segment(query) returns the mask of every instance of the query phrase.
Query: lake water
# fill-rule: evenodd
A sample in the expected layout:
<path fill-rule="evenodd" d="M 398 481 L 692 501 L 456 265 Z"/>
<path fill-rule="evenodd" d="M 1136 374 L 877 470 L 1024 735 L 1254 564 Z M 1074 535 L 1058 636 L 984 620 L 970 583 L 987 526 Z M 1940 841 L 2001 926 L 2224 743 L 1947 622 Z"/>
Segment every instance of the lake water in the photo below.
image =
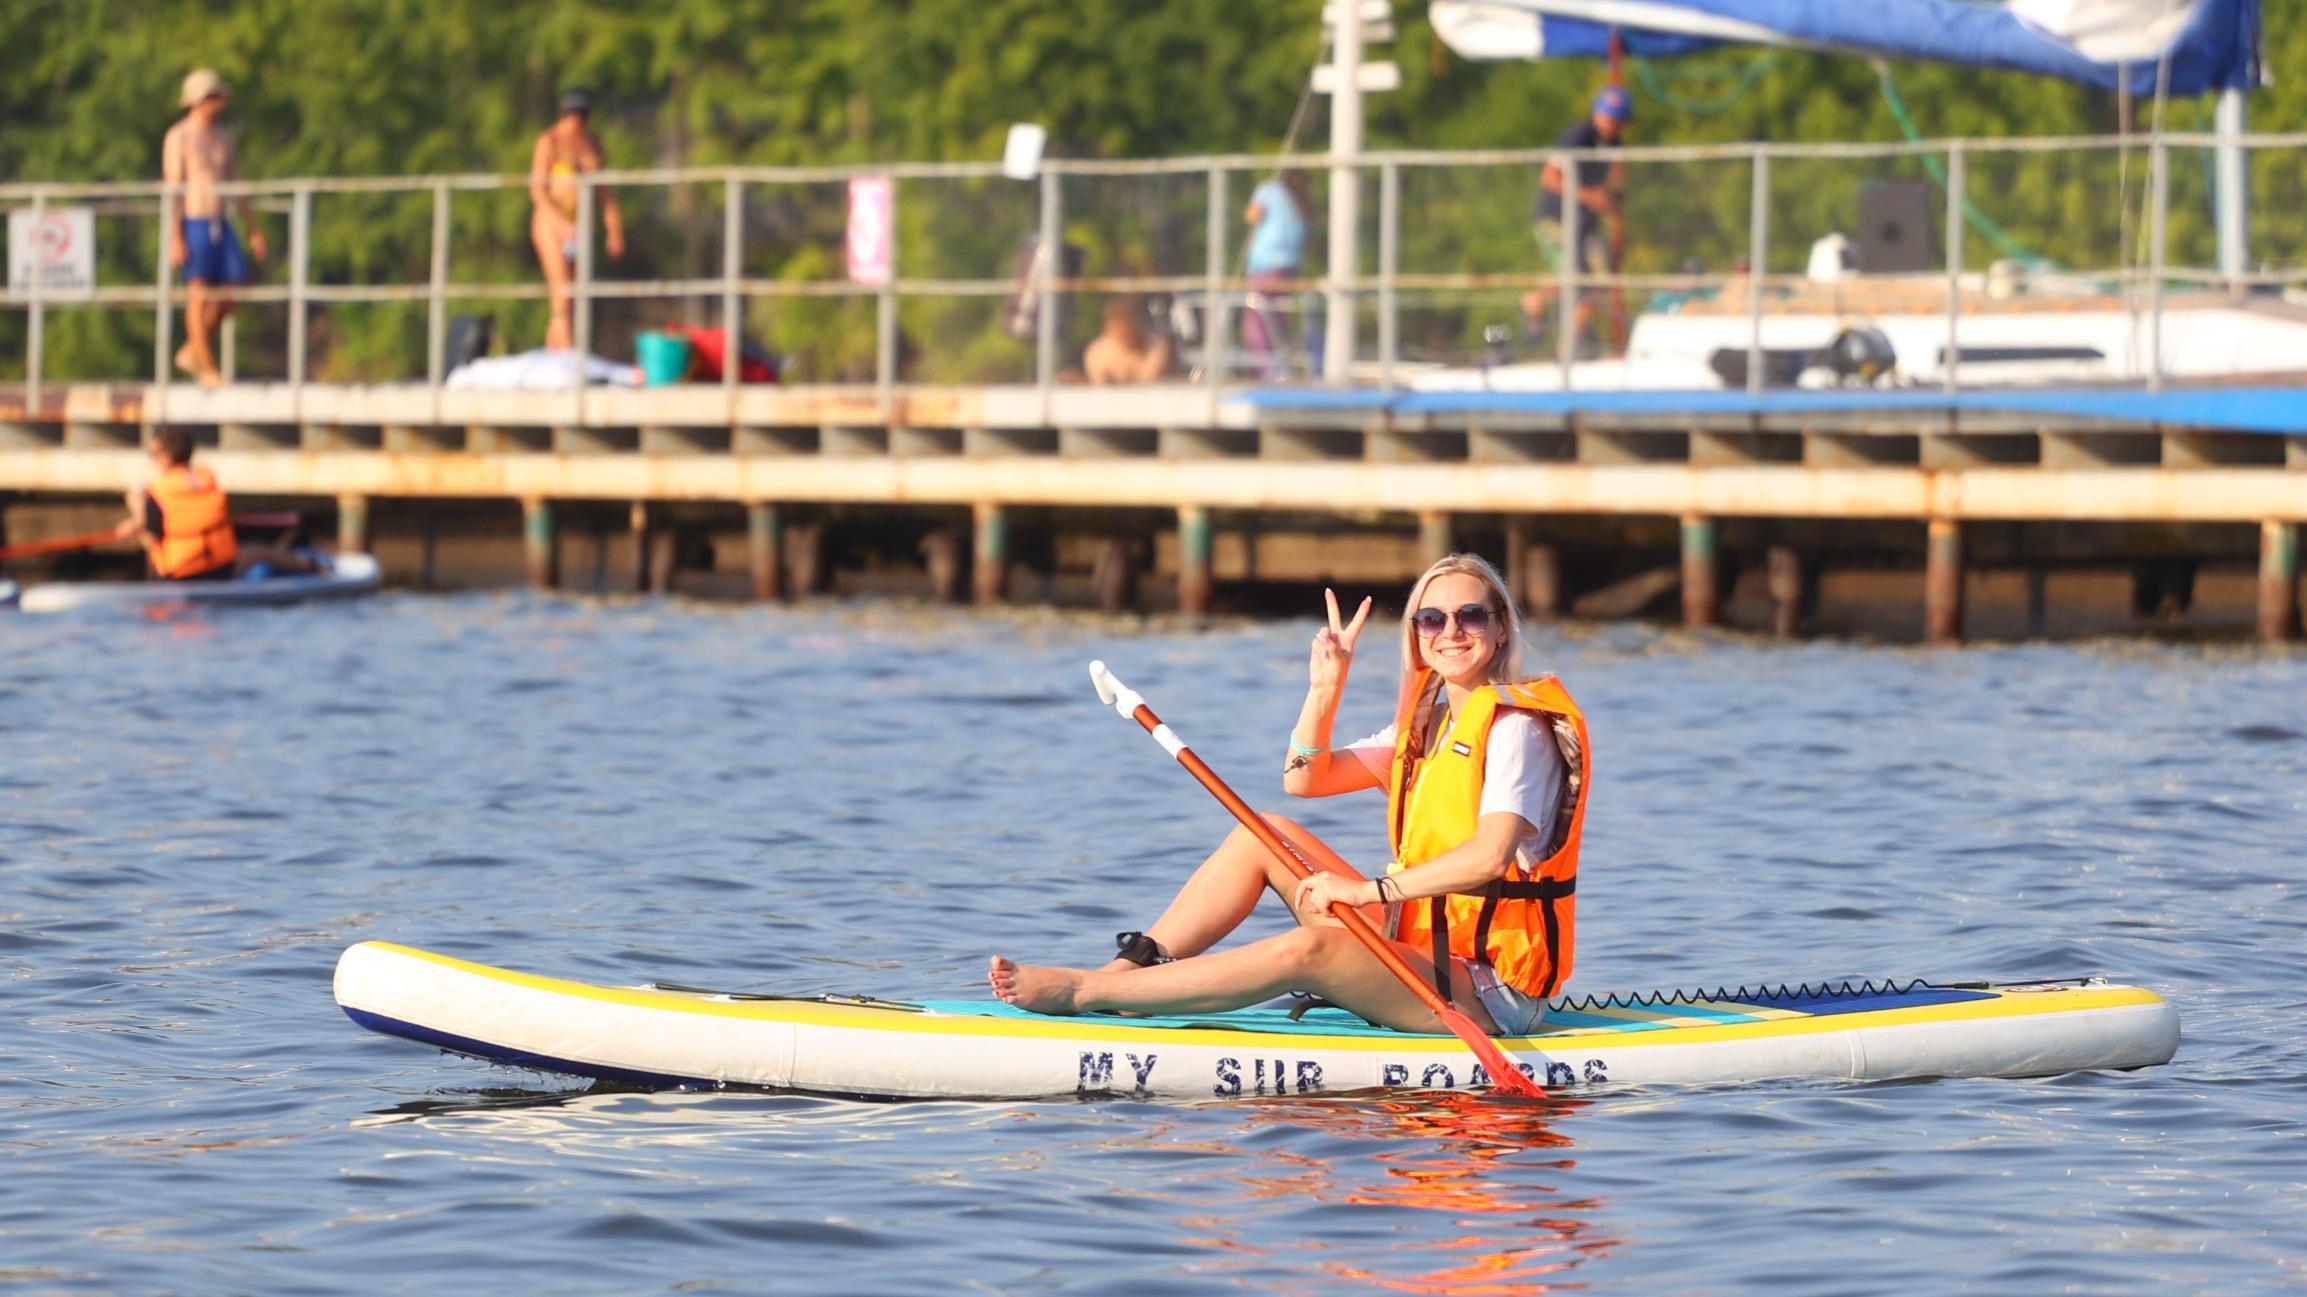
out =
<path fill-rule="evenodd" d="M 1590 712 L 1598 766 L 1581 887 L 1580 991 L 1863 976 L 2024 979 L 2098 973 L 2162 990 L 2184 1013 L 2185 1043 L 2169 1067 L 2049 1080 L 1593 1090 L 1540 1107 L 1453 1096 L 1235 1101 L 860 1104 L 786 1095 L 593 1092 L 359 1031 L 331 1003 L 330 972 L 345 944 L 378 937 L 579 979 L 921 997 L 974 994 L 986 953 L 1096 962 L 1117 930 L 1144 926 L 1227 820 L 1139 731 L 1094 704 L 1082 664 L 1102 655 L 1253 801 L 1272 805 L 1313 621 L 1185 625 L 835 603 L 783 609 L 392 595 L 370 603 L 162 622 L 123 617 L 0 620 L 0 1288 L 19 1293 L 1333 1293 L 2223 1293 L 2307 1286 L 2307 655 L 2250 648 L 2119 643 L 1929 651 L 1825 643 L 1785 646 L 1618 626 L 1551 631 L 1540 648 Z M 1382 855 L 1375 798 L 1297 806 L 1352 858 Z M 1376 729 L 1391 698 L 1387 635 L 1364 659 L 1340 731 Z"/>

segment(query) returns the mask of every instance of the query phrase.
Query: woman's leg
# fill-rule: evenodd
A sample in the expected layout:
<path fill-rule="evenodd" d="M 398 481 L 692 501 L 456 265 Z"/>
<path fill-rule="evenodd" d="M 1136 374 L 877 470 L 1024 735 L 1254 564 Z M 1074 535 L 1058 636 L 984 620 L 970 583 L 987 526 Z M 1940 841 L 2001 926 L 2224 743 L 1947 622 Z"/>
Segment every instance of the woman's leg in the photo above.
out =
<path fill-rule="evenodd" d="M 1146 931 L 1163 953 L 1179 959 L 1200 955 L 1236 929 L 1253 912 L 1264 890 L 1270 886 L 1286 901 L 1296 880 L 1246 828 L 1237 827 L 1187 880 L 1158 920 Z M 1358 879 L 1363 876 L 1303 826 L 1285 817 L 1267 814 L 1266 819 L 1313 866 Z M 1121 971 L 1139 967 L 1119 958 L 1106 966 L 1106 971 Z M 1371 907 L 1364 913 L 1376 923 L 1382 919 L 1382 907 Z M 1336 922 L 1321 915 L 1320 922 Z"/>
<path fill-rule="evenodd" d="M 1244 1007 L 1290 991 L 1309 991 L 1376 1023 L 1405 1031 L 1438 1032 L 1445 1028 L 1423 1002 L 1354 937 L 1339 926 L 1308 926 L 1205 957 L 1128 971 L 1086 970 L 1024 966 L 995 955 L 988 977 L 1001 1000 L 1035 1012 L 1061 1015 L 1099 1011 L 1156 1014 L 1213 1013 Z M 1487 1031 L 1495 1027 L 1475 1000 L 1462 968 L 1453 966 L 1452 1000 Z M 1420 953 L 1395 942 L 1395 949 L 1415 968 L 1423 967 Z"/>
<path fill-rule="evenodd" d="M 567 350 L 574 347 L 573 324 L 573 299 L 570 288 L 574 270 L 563 249 L 569 235 L 540 210 L 532 218 L 532 239 L 548 289 L 549 319 L 545 347 L 550 350 Z"/>

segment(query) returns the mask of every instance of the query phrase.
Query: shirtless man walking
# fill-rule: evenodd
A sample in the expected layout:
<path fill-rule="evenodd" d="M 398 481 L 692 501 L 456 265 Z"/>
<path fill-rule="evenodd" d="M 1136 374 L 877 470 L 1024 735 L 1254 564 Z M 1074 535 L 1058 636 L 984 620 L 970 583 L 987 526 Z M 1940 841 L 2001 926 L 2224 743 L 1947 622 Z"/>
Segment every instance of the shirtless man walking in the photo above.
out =
<path fill-rule="evenodd" d="M 603 154 L 598 140 L 587 127 L 592 95 L 584 89 L 571 89 L 560 96 L 558 120 L 539 135 L 533 152 L 529 187 L 533 203 L 532 238 L 548 287 L 551 312 L 545 346 L 553 351 L 574 348 L 572 284 L 578 250 L 578 175 L 603 169 Z M 594 190 L 610 259 L 620 259 L 626 246 L 621 214 L 612 190 L 598 185 Z"/>
<path fill-rule="evenodd" d="M 185 77 L 179 101 L 186 114 L 167 131 L 163 143 L 163 180 L 171 188 L 166 200 L 170 266 L 183 271 L 187 282 L 186 341 L 175 355 L 176 366 L 192 374 L 204 388 L 222 383 L 213 346 L 215 331 L 237 306 L 231 290 L 249 277 L 240 245 L 216 186 L 239 178 L 234 140 L 219 120 L 228 102 L 228 88 L 220 75 L 203 67 Z M 244 195 L 238 201 L 242 219 L 248 223 L 248 250 L 260 262 L 269 254 L 265 236 L 255 224 L 253 202 Z"/>

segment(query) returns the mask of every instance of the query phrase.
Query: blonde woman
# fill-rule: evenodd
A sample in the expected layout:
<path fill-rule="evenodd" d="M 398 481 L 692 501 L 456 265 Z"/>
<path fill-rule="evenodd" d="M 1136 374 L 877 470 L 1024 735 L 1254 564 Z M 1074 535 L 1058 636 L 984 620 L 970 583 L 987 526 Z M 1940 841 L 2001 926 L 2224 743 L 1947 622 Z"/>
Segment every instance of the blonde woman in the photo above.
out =
<path fill-rule="evenodd" d="M 1505 582 L 1492 565 L 1472 554 L 1454 554 L 1435 563 L 1414 583 L 1401 624 L 1402 668 L 1395 723 L 1366 738 L 1335 748 L 1332 726 L 1372 601 L 1344 620 L 1334 592 L 1326 592 L 1328 621 L 1311 642 L 1308 693 L 1289 741 L 1282 786 L 1295 797 L 1323 797 L 1369 789 L 1385 790 L 1391 859 L 1373 877 L 1358 870 L 1299 824 L 1280 816 L 1267 818 L 1317 871 L 1300 882 L 1239 827 L 1204 861 L 1149 930 L 1119 934 L 1120 955 L 1098 970 L 1024 966 L 995 955 L 988 979 L 1001 1000 L 1038 1012 L 1206 1013 L 1242 1007 L 1294 990 L 1316 994 L 1379 1024 L 1407 1031 L 1444 1032 L 1436 1017 L 1328 912 L 1333 903 L 1358 907 L 1449 1000 L 1493 1034 L 1519 1035 L 1534 1029 L 1572 970 L 1577 862 L 1590 777 L 1585 723 L 1574 701 L 1552 676 L 1525 679 L 1520 661 L 1526 635 Z M 1224 952 L 1210 950 L 1249 917 L 1267 887 L 1284 900 L 1298 927 Z"/>

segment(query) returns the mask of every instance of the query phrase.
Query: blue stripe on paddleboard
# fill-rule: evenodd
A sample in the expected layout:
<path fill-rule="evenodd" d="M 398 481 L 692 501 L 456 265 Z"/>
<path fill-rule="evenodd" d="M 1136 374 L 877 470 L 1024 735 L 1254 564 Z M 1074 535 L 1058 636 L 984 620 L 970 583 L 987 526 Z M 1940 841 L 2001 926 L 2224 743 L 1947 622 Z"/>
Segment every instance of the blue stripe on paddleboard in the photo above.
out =
<path fill-rule="evenodd" d="M 491 1062 L 654 1088 L 718 1088 L 719 1082 L 704 1079 L 575 1062 L 448 1033 L 347 1006 L 343 1009 L 356 1024 L 377 1032 L 401 1037 Z"/>
<path fill-rule="evenodd" d="M 1601 1029 L 1630 1032 L 1666 1030 L 1688 1025 L 1737 1024 L 1768 1020 L 1759 1010 L 1783 1011 L 1809 1016 L 1830 1016 L 1887 1009 L 1910 1008 L 1993 998 L 1992 991 L 1916 986 L 1902 991 L 1872 994 L 1837 993 L 1713 995 L 1703 1004 L 1664 998 L 1624 1005 L 1603 1005 L 1600 1013 L 1551 1004 L 1535 1037 L 1552 1030 Z M 1255 1008 L 1221 1013 L 1113 1018 L 1117 1025 L 1161 1029 L 1209 1029 L 1276 1035 L 1417 1038 L 1427 1034 L 1402 1032 L 1371 1024 L 1341 1009 L 1313 1009 L 1294 1020 L 1284 1011 Z M 919 1007 L 945 1016 L 1031 1020 L 1042 1016 L 997 1001 L 924 1000 Z M 1661 1016 L 1659 1021 L 1621 1016 L 1626 1010 Z"/>
<path fill-rule="evenodd" d="M 1690 1024 L 1668 1021 L 1653 1021 L 1556 1009 L 1548 1009 L 1539 1027 L 1532 1035 L 1541 1036 L 1549 1032 L 1571 1029 L 1598 1029 L 1629 1032 L 1650 1031 L 1671 1029 Z"/>
<path fill-rule="evenodd" d="M 1346 1011 L 1332 1008 L 1308 1010 L 1300 1019 L 1292 1019 L 1285 1010 L 1245 1009 L 1211 1014 L 1130 1016 L 1084 1015 L 1084 1020 L 1106 1020 L 1117 1026 L 1178 1030 L 1203 1029 L 1266 1034 L 1402 1038 L 1420 1039 L 1429 1034 L 1404 1032 L 1370 1023 Z M 1044 1021 L 1048 1017 L 997 1001 L 926 1000 L 916 1002 L 919 1007 L 944 1016 Z M 1439 1038 L 1449 1038 L 1447 1033 L 1432 1033 Z"/>

